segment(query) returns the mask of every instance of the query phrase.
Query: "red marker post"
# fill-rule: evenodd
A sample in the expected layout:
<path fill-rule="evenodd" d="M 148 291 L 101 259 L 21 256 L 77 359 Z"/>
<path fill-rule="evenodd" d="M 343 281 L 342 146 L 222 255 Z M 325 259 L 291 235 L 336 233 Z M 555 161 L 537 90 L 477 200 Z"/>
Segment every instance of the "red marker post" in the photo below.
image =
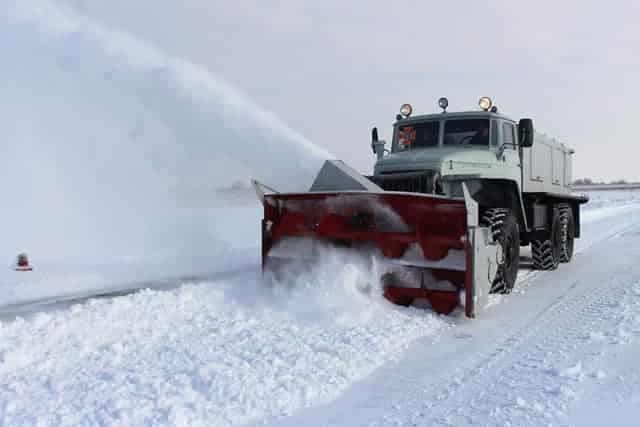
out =
<path fill-rule="evenodd" d="M 15 271 L 20 271 L 24 272 L 28 271 L 32 271 L 33 269 L 29 262 L 29 259 L 26 253 L 22 253 L 17 256 L 16 264 L 14 268 Z"/>

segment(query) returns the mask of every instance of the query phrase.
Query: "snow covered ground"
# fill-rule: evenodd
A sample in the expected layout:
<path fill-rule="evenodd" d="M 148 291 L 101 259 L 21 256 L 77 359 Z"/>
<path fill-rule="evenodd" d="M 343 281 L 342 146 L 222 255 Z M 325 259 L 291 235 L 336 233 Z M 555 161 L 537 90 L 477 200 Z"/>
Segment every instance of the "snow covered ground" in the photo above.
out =
<path fill-rule="evenodd" d="M 306 187 L 327 154 L 204 69 L 163 53 L 139 40 L 64 9 L 59 1 L 9 1 L 0 12 L 1 29 L 0 86 L 5 101 L 0 107 L 7 144 L 0 161 L 0 190 L 6 202 L 0 227 L 0 257 L 8 268 L 17 252 L 28 251 L 36 270 L 28 274 L 0 268 L 0 425 L 204 425 L 325 425 L 637 425 L 640 418 L 640 265 L 640 191 L 593 192 L 582 216 L 583 234 L 575 261 L 552 273 L 521 270 L 515 291 L 507 297 L 494 296 L 487 316 L 471 321 L 459 316 L 439 317 L 428 310 L 394 307 L 381 298 L 376 273 L 367 260 L 337 252 L 313 272 L 299 276 L 293 286 L 266 287 L 258 270 L 259 204 L 236 184 L 254 176 L 282 190 Z M 124 293 L 118 297 L 86 299 L 88 295 Z"/>
<path fill-rule="evenodd" d="M 299 288 L 266 290 L 256 270 L 216 283 L 192 283 L 168 292 L 144 291 L 129 296 L 89 301 L 66 310 L 40 314 L 0 325 L 0 418 L 8 425 L 235 425 L 267 415 L 288 414 L 299 408 L 334 399 L 350 385 L 400 353 L 415 338 L 432 334 L 448 326 L 449 322 L 426 311 L 394 308 L 382 299 L 379 289 L 367 290 L 374 276 L 355 263 L 344 265 L 344 257 L 336 258 L 323 268 L 324 277 L 311 276 L 299 279 Z"/>
<path fill-rule="evenodd" d="M 601 425 L 605 419 L 612 425 L 637 425 L 640 397 L 640 310 L 640 201 L 636 192 L 593 194 L 604 203 L 585 209 L 583 233 L 574 262 L 551 273 L 522 270 L 514 294 L 494 299 L 494 305 L 482 319 L 437 316 L 423 309 L 393 307 L 383 300 L 375 284 L 375 276 L 360 259 L 336 254 L 314 273 L 299 278 L 295 288 L 264 287 L 256 267 L 214 281 L 186 283 L 177 289 L 162 292 L 149 290 L 110 299 L 96 299 L 61 310 L 47 312 L 0 323 L 0 417 L 6 425 L 302 425 Z"/>

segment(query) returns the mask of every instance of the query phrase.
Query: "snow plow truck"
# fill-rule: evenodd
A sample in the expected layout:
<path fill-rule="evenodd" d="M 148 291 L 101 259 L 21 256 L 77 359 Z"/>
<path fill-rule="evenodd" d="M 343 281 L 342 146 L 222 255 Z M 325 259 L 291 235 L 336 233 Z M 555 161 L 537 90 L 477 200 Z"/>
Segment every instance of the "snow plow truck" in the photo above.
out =
<path fill-rule="evenodd" d="M 533 120 L 524 117 L 517 122 L 500 113 L 489 97 L 482 97 L 477 111 L 447 112 L 448 100 L 442 97 L 438 102 L 442 112 L 414 116 L 411 105 L 403 104 L 393 126 L 392 146 L 388 150 L 375 127 L 371 132 L 371 148 L 377 159 L 372 176 L 363 176 L 339 160 L 327 160 L 307 193 L 279 193 L 256 181 L 252 182 L 265 210 L 262 225 L 262 268 L 280 276 L 294 273 L 288 268 L 294 263 L 314 263 L 322 247 L 340 247 L 355 251 L 371 251 L 389 262 L 390 268 L 380 278 L 385 297 L 395 304 L 408 305 L 419 299 L 427 300 L 436 312 L 448 314 L 461 305 L 467 317 L 476 317 L 486 308 L 489 293 L 509 293 L 513 289 L 519 269 L 521 246 L 530 246 L 533 269 L 552 270 L 572 259 L 575 238 L 580 237 L 580 205 L 588 201 L 587 197 L 571 194 L 573 150 L 556 140 L 534 131 Z"/>

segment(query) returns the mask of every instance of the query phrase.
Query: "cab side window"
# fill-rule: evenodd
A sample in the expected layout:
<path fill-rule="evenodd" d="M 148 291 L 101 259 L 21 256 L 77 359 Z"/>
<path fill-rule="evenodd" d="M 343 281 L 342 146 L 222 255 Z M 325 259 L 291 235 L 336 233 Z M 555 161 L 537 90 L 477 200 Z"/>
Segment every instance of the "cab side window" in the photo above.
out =
<path fill-rule="evenodd" d="M 499 125 L 497 120 L 491 120 L 491 146 L 493 146 L 497 147 L 499 144 L 499 132 L 498 134 Z"/>
<path fill-rule="evenodd" d="M 509 148 L 516 149 L 515 144 L 515 138 L 514 127 L 512 123 L 503 122 L 502 126 L 503 142 L 506 146 L 505 148 Z"/>

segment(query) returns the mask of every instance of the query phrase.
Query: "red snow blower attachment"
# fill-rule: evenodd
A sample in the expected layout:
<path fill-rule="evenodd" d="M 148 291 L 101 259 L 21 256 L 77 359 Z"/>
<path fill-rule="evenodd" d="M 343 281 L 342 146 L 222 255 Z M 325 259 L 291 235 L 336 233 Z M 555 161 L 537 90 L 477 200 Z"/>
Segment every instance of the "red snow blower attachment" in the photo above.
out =
<path fill-rule="evenodd" d="M 254 180 L 254 187 L 263 203 L 264 215 L 262 222 L 262 267 L 278 276 L 289 274 L 291 264 L 317 262 L 322 247 L 339 247 L 360 252 L 373 253 L 388 260 L 389 268 L 381 278 L 385 297 L 396 304 L 409 305 L 416 300 L 427 300 L 436 312 L 448 314 L 462 304 L 468 317 L 474 317 L 484 308 L 498 264 L 499 245 L 495 245 L 487 228 L 478 226 L 478 208 L 464 186 L 465 198 L 454 198 L 416 193 L 386 192 L 339 161 L 326 161 L 309 193 L 277 193 Z"/>

